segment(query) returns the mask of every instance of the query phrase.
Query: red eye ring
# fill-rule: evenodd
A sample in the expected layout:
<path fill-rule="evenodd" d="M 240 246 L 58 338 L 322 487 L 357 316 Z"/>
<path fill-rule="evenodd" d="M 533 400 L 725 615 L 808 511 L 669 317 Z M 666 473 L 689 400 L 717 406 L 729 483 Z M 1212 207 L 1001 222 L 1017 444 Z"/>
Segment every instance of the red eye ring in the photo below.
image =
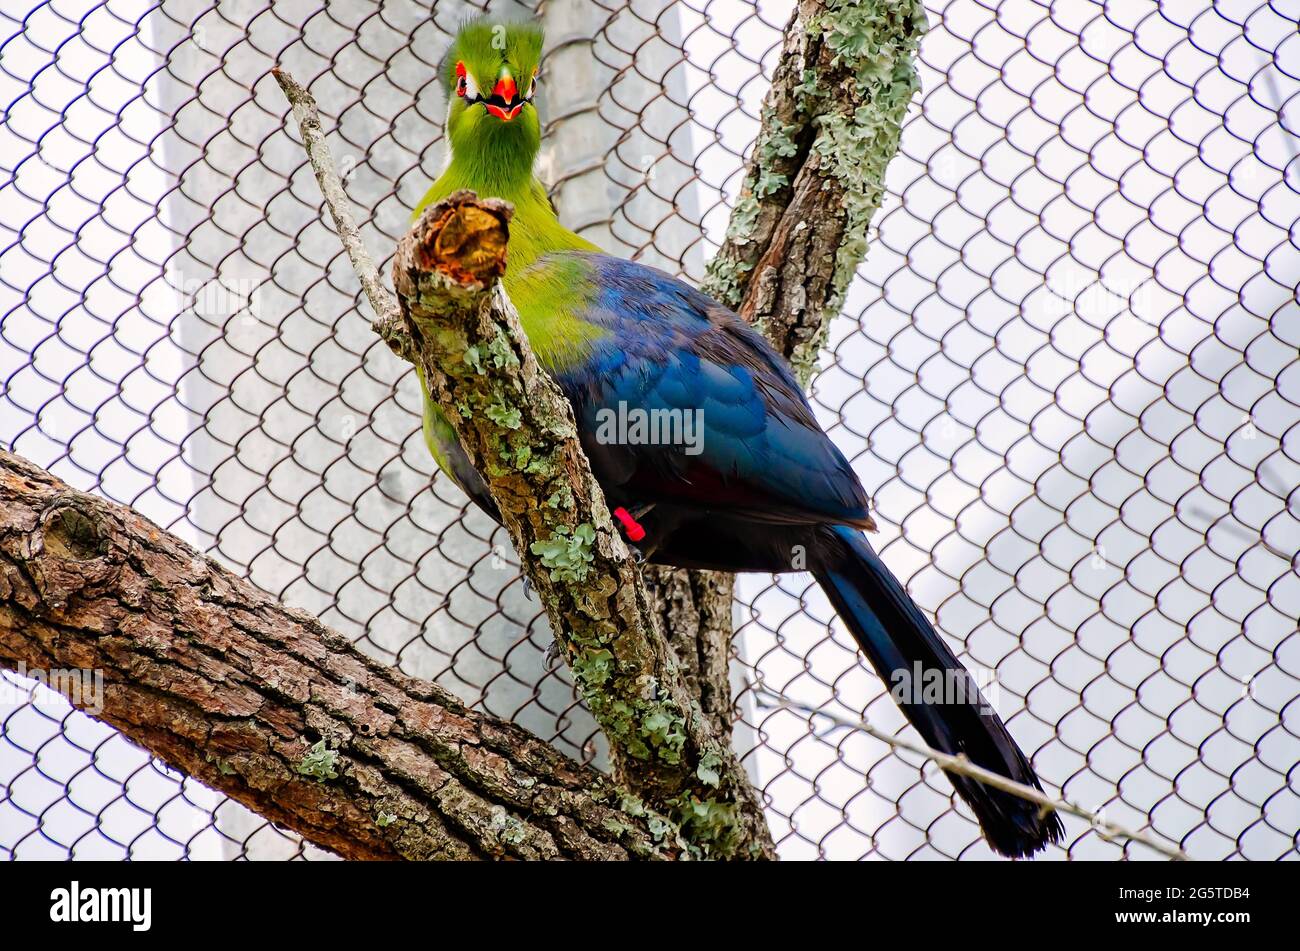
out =
<path fill-rule="evenodd" d="M 464 62 L 460 61 L 456 63 L 455 74 L 457 78 L 456 87 L 457 95 L 462 97 L 466 96 L 467 86 L 466 78 L 467 72 Z"/>

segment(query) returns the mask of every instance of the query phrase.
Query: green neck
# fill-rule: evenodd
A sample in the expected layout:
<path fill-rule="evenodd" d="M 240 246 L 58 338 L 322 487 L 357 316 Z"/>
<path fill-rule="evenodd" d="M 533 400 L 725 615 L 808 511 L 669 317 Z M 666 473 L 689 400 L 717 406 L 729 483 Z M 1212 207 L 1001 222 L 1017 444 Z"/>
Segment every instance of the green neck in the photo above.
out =
<path fill-rule="evenodd" d="M 533 176 L 528 152 L 518 152 L 513 156 L 487 157 L 487 150 L 461 150 L 473 158 L 463 159 L 456 155 L 416 209 L 417 217 L 425 207 L 460 189 L 470 189 L 482 196 L 509 200 L 514 206 L 503 286 L 517 310 L 523 328 L 541 364 L 550 371 L 557 371 L 585 358 L 592 341 L 602 333 L 580 317 L 586 309 L 591 288 L 584 265 L 572 258 L 554 258 L 541 267 L 532 267 L 543 255 L 566 251 L 600 251 L 598 247 L 562 226 L 555 214 L 542 184 Z"/>
<path fill-rule="evenodd" d="M 507 291 L 524 270 L 544 254 L 569 250 L 600 251 L 598 247 L 565 228 L 555 214 L 543 186 L 532 173 L 530 157 L 515 155 L 493 155 L 489 149 L 471 151 L 467 158 L 455 153 L 450 163 L 416 208 L 414 215 L 418 216 L 425 207 L 458 190 L 469 189 L 483 197 L 501 198 L 512 203 L 516 211 L 511 222 L 507 272 L 504 279 Z"/>

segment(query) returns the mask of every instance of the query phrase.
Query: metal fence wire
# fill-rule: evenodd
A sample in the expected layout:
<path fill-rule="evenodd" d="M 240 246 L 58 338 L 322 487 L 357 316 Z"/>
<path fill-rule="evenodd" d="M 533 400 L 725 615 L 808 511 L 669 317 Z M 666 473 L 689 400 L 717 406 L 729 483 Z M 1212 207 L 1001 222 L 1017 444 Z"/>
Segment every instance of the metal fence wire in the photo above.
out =
<path fill-rule="evenodd" d="M 921 53 L 922 94 L 911 111 L 863 265 L 812 388 L 817 414 L 873 496 L 883 556 L 989 689 L 1049 790 L 1206 858 L 1296 859 L 1300 817 L 1300 312 L 1295 293 L 1300 266 L 1300 0 L 1224 2 L 933 0 Z M 0 442 L 77 486 L 132 505 L 275 596 L 317 614 L 371 653 L 599 764 L 603 748 L 563 669 L 548 670 L 546 622 L 524 588 L 508 539 L 436 471 L 420 438 L 415 376 L 376 339 L 269 69 L 280 63 L 311 84 L 371 251 L 388 255 L 443 158 L 438 61 L 471 4 L 406 0 L 6 0 L 0 50 Z M 539 167 L 566 222 L 605 248 L 698 280 L 725 227 L 792 0 L 546 0 L 529 6 L 493 3 L 493 14 L 538 16 L 549 33 L 540 100 L 546 142 Z M 900 731 L 905 723 L 806 573 L 742 579 L 735 650 L 737 741 L 785 858 L 981 858 L 993 855 L 934 764 L 771 698 Z M 155 760 L 27 677 L 0 679 L 0 853 L 9 858 L 316 858 L 325 855 Z M 1048 858 L 1160 858 L 1068 817 L 1066 842 Z"/>

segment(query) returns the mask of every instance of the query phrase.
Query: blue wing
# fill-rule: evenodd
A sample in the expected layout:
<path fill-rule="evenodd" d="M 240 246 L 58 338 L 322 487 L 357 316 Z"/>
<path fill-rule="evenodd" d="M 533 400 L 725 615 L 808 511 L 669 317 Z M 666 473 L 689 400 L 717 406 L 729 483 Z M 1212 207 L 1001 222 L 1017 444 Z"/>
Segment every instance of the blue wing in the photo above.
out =
<path fill-rule="evenodd" d="M 549 369 L 574 405 L 586 451 L 607 494 L 638 503 L 667 503 L 714 511 L 730 511 L 766 522 L 836 522 L 872 528 L 866 494 L 847 460 L 821 430 L 792 372 L 762 337 L 728 309 L 688 285 L 656 269 L 605 255 L 583 254 L 593 289 L 578 318 L 599 328 L 584 359 Z"/>

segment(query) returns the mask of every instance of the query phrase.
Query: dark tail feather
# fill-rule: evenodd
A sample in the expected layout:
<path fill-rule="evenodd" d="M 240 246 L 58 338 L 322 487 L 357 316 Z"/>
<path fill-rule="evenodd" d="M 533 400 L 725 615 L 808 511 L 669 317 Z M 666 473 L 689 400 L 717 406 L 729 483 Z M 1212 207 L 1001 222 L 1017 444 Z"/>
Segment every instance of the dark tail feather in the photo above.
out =
<path fill-rule="evenodd" d="M 893 688 L 903 676 L 920 690 L 927 681 L 915 682 L 918 663 L 921 671 L 942 671 L 947 691 L 960 678 L 962 693 L 942 697 L 950 703 L 901 702 L 901 710 L 929 746 L 950 754 L 964 754 L 975 764 L 1041 790 L 1034 771 L 991 706 L 984 701 L 975 682 L 858 530 L 840 526 L 825 528 L 813 573 L 886 686 Z M 1024 857 L 1060 840 L 1063 830 L 1055 811 L 1044 816 L 1038 805 L 963 776 L 948 774 L 951 782 L 975 814 L 992 849 L 1009 857 Z"/>

